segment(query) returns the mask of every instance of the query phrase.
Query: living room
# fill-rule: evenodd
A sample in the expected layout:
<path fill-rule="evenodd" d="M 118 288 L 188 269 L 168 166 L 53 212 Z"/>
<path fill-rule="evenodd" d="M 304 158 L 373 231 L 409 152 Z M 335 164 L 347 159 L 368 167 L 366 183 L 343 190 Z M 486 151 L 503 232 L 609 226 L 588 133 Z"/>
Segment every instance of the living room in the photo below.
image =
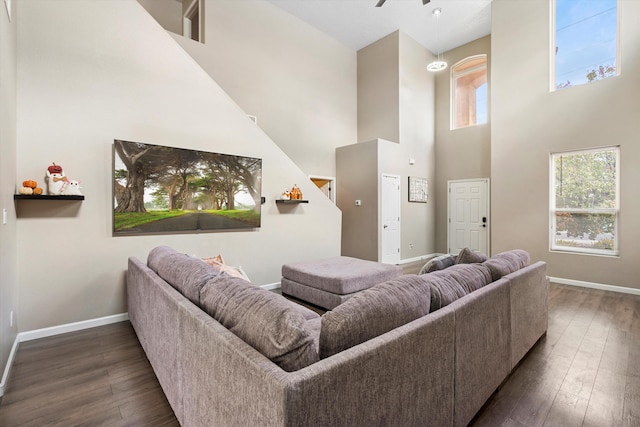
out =
<path fill-rule="evenodd" d="M 640 177 L 640 149 L 633 139 L 639 134 L 640 82 L 629 71 L 640 67 L 640 29 L 630 24 L 640 18 L 640 4 L 632 0 L 620 0 L 620 76 L 564 91 L 549 92 L 549 2 L 493 0 L 491 35 L 449 52 L 451 62 L 476 53 L 488 53 L 491 92 L 489 125 L 449 131 L 449 76 L 424 74 L 410 81 L 423 92 L 419 112 L 430 112 L 414 139 L 415 110 L 411 104 L 389 103 L 391 122 L 361 122 L 361 101 L 359 56 L 366 53 L 347 48 L 264 1 L 208 1 L 205 45 L 193 50 L 215 49 L 219 56 L 209 58 L 217 74 L 212 79 L 137 2 L 12 1 L 10 21 L 3 6 L 1 19 L 1 204 L 7 212 L 7 224 L 0 227 L 0 366 L 4 367 L 18 334 L 98 319 L 118 320 L 127 311 L 124 278 L 127 256 L 145 257 L 151 247 L 165 244 L 202 257 L 221 253 L 230 264 L 241 265 L 258 286 L 278 283 L 282 263 L 338 255 L 342 246 L 342 213 L 308 181 L 308 174 L 335 176 L 335 148 L 379 138 L 399 143 L 398 174 L 426 176 L 433 196 L 426 205 L 408 205 L 403 214 L 402 242 L 402 260 L 447 252 L 447 180 L 491 178 L 491 253 L 522 247 L 536 260 L 547 261 L 549 276 L 575 284 L 638 293 L 639 228 L 632 221 L 640 211 L 633 185 Z M 112 144 L 119 139 L 263 158 L 264 204 L 261 231 L 120 237 L 112 236 Z M 619 256 L 603 257 L 549 251 L 549 153 L 614 145 L 621 146 Z M 17 183 L 31 178 L 43 181 L 45 169 L 52 161 L 63 165 L 69 176 L 82 181 L 85 202 L 13 202 Z M 396 70 L 410 70 L 413 77 L 432 55 L 407 36 L 397 32 L 372 47 L 383 64 L 395 57 Z M 274 203 L 281 191 L 298 184 L 310 204 L 282 212 Z M 400 92 L 398 79 L 384 80 L 393 98 Z M 412 169 L 404 159 L 411 155 L 417 160 Z M 258 118 L 258 127 L 246 117 L 247 113 Z"/>

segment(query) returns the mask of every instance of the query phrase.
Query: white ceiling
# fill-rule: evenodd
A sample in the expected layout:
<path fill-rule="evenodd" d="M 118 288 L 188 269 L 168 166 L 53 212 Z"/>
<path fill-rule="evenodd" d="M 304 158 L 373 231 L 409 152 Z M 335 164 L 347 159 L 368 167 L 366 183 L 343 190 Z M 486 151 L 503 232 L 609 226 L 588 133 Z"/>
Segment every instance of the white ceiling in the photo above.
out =
<path fill-rule="evenodd" d="M 421 0 L 387 0 L 382 7 L 374 7 L 379 0 L 266 0 L 308 23 L 354 50 L 358 50 L 397 30 L 404 32 L 433 53 L 444 52 L 489 34 L 491 18 L 491 0 L 432 0 L 428 5 L 423 5 Z M 442 13 L 436 30 L 436 20 L 431 12 L 436 8 L 442 8 Z"/>

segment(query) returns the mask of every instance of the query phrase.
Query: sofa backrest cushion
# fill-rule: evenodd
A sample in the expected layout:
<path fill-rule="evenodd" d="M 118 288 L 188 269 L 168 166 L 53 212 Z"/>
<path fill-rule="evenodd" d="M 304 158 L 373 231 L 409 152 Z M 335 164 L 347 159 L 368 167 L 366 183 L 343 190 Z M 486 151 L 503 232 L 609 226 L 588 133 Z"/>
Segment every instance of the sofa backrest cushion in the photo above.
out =
<path fill-rule="evenodd" d="M 453 255 L 446 254 L 431 259 L 425 263 L 421 269 L 418 274 L 420 275 L 429 273 L 445 269 L 455 264 L 457 258 Z"/>
<path fill-rule="evenodd" d="M 429 287 L 421 280 L 422 276 L 410 275 L 404 275 L 379 284 L 357 293 L 340 305 L 322 316 L 320 335 L 320 358 L 325 358 L 380 335 L 423 316 L 429 313 L 430 305 Z"/>
<path fill-rule="evenodd" d="M 490 269 L 485 265 L 478 263 L 472 264 L 457 264 L 444 270 L 431 273 L 436 276 L 446 277 L 460 285 L 466 294 L 474 291 L 492 282 L 492 275 Z"/>
<path fill-rule="evenodd" d="M 496 254 L 482 264 L 486 265 L 490 270 L 494 281 L 497 280 L 506 275 L 514 272 L 529 265 L 530 263 L 530 257 L 527 251 L 516 249 Z"/>
<path fill-rule="evenodd" d="M 150 251 L 148 257 L 147 262 L 148 266 L 158 274 L 163 279 L 171 285 L 191 301 L 198 305 L 200 298 L 200 291 L 204 284 L 211 279 L 220 275 L 219 271 L 210 266 L 200 259 L 176 251 L 172 248 L 165 246 L 158 246 Z"/>
<path fill-rule="evenodd" d="M 293 303 L 282 296 L 255 286 L 240 278 L 222 275 L 207 282 L 201 290 L 200 306 L 207 313 L 241 339 L 286 371 L 295 371 L 318 361 L 317 338 L 314 343 L 313 329 L 308 322 L 312 316 L 305 316 L 302 311 L 292 307 Z"/>
<path fill-rule="evenodd" d="M 488 259 L 487 255 L 484 254 L 478 251 L 474 251 L 467 247 L 464 247 L 459 253 L 456 258 L 456 264 L 482 263 Z"/>
<path fill-rule="evenodd" d="M 437 271 L 433 273 L 421 276 L 430 289 L 430 311 L 432 312 L 441 308 L 466 295 L 467 291 L 455 280 L 446 275 L 436 275 Z"/>

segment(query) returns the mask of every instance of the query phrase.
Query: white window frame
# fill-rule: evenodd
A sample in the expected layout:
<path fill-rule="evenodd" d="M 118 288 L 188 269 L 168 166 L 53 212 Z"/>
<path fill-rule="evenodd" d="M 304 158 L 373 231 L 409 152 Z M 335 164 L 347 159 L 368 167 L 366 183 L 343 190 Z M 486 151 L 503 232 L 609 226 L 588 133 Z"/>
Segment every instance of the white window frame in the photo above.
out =
<path fill-rule="evenodd" d="M 550 251 L 555 252 L 586 254 L 605 256 L 619 256 L 619 237 L 620 195 L 620 146 L 611 146 L 589 149 L 560 152 L 555 152 L 550 154 L 549 172 L 549 182 L 550 186 L 549 195 L 549 213 L 550 217 L 549 238 Z M 555 158 L 561 156 L 598 152 L 602 151 L 615 151 L 616 155 L 616 199 L 614 208 L 596 208 L 592 209 L 576 208 L 556 208 L 555 179 Z M 614 248 L 610 250 L 556 245 L 556 213 L 563 212 L 583 214 L 614 214 L 615 218 L 615 231 Z"/>
<path fill-rule="evenodd" d="M 459 61 L 452 66 L 451 65 L 450 80 L 450 129 L 452 130 L 487 124 L 489 121 L 489 107 L 488 109 L 489 87 L 488 70 L 487 66 L 488 58 L 487 54 L 480 54 L 467 57 Z M 471 73 L 476 72 L 484 68 L 487 88 L 487 103 L 486 107 L 487 119 L 486 123 L 478 123 L 461 126 L 456 126 L 456 80 L 459 78 Z M 484 63 L 462 71 L 456 71 L 456 68 L 468 62 L 472 62 L 478 59 L 484 59 Z"/>

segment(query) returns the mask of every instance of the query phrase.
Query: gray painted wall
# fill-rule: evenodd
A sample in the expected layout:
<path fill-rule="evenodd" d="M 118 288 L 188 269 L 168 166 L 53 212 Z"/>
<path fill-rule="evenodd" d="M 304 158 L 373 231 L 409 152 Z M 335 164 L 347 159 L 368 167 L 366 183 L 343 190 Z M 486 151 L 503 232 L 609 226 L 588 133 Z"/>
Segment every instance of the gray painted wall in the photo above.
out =
<path fill-rule="evenodd" d="M 550 80 L 549 4 L 545 1 L 511 0 L 494 0 L 492 7 L 492 115 L 491 177 L 492 181 L 492 251 L 498 252 L 517 247 L 529 250 L 533 259 L 547 261 L 550 276 L 640 289 L 638 261 L 640 257 L 640 229 L 636 220 L 640 215 L 640 200 L 637 189 L 640 178 L 640 119 L 640 80 L 637 74 L 640 64 L 640 2 L 633 0 L 620 0 L 621 76 L 556 92 L 549 92 Z M 549 152 L 607 146 L 621 145 L 621 210 L 619 227 L 620 257 L 608 257 L 549 252 Z"/>
<path fill-rule="evenodd" d="M 464 179 L 489 178 L 491 173 L 491 118 L 490 113 L 486 124 L 451 130 L 450 124 L 451 112 L 451 67 L 460 61 L 472 55 L 487 54 L 487 70 L 490 94 L 491 82 L 491 36 L 487 36 L 447 52 L 444 56 L 448 63 L 448 68 L 436 74 L 435 117 L 435 138 L 436 182 L 434 186 L 436 213 L 435 241 L 436 250 L 443 253 L 447 252 L 447 239 L 448 219 L 447 215 L 448 193 L 448 181 Z M 489 95 L 489 106 L 491 100 Z"/>
<path fill-rule="evenodd" d="M 205 11 L 206 44 L 202 44 L 177 36 L 178 41 L 246 113 L 257 117 L 259 127 L 308 175 L 335 176 L 335 148 L 357 142 L 356 53 L 323 33 L 265 1 L 207 0 Z"/>
<path fill-rule="evenodd" d="M 17 227 L 13 196 L 16 190 L 16 181 L 21 182 L 29 177 L 16 177 L 16 120 L 17 98 L 16 68 L 17 64 L 16 41 L 16 30 L 18 17 L 14 1 L 12 13 L 12 21 L 10 22 L 4 3 L 0 4 L 0 209 L 6 209 L 7 215 L 7 225 L 0 224 L 0 373 L 4 368 L 17 333 L 17 322 L 10 326 L 10 312 L 17 309 L 18 300 L 17 289 Z M 0 388 L 0 396 L 2 396 L 6 384 L 2 384 Z M 0 210 L 0 219 L 2 214 Z"/>
<path fill-rule="evenodd" d="M 278 282 L 282 263 L 340 254 L 341 213 L 310 181 L 307 177 L 235 103 L 147 13 L 135 0 L 108 1 L 34 0 L 17 3 L 20 22 L 18 29 L 17 175 L 42 180 L 47 166 L 53 161 L 63 166 L 69 178 L 81 180 L 86 201 L 79 203 L 25 201 L 18 204 L 17 234 L 21 243 L 16 250 L 18 283 L 18 329 L 24 331 L 100 317 L 127 311 L 124 278 L 128 255 L 145 259 L 150 248 L 163 244 L 197 256 L 211 256 L 221 252 L 228 263 L 242 266 L 256 285 Z M 263 194 L 268 200 L 262 208 L 262 227 L 257 231 L 118 237 L 112 237 L 112 146 L 114 138 L 263 158 Z M 298 183 L 310 204 L 281 209 L 273 202 L 283 189 Z"/>
<path fill-rule="evenodd" d="M 375 260 L 380 260 L 380 211 L 379 186 L 382 172 L 401 176 L 401 259 L 410 259 L 434 253 L 435 215 L 435 203 L 408 203 L 408 176 L 424 177 L 433 185 L 435 178 L 434 135 L 434 76 L 426 72 L 425 67 L 432 55 L 409 36 L 399 32 L 395 32 L 358 52 L 358 137 L 372 137 L 371 141 L 337 149 L 338 175 L 338 205 L 343 212 L 343 254 Z M 355 198 L 363 200 L 363 206 L 355 207 Z M 360 176 L 364 171 L 367 177 Z"/>

